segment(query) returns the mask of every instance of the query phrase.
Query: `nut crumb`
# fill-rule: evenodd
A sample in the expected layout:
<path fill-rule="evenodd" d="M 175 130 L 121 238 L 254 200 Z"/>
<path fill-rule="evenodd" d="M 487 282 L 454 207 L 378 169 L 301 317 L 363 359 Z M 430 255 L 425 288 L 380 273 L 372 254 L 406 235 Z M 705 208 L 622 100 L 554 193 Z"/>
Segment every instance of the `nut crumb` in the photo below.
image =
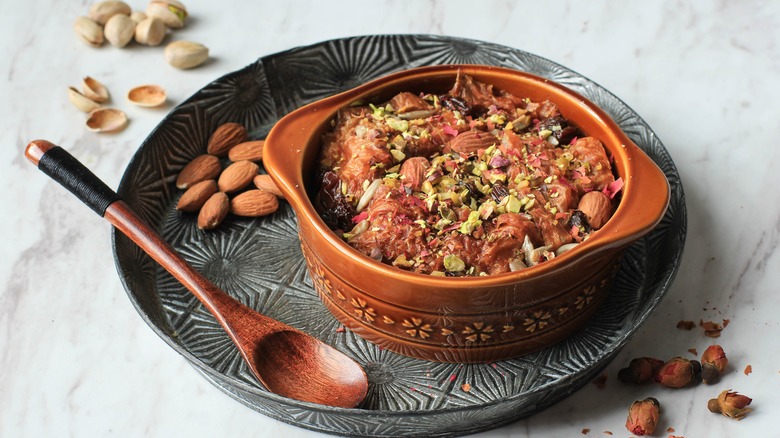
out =
<path fill-rule="evenodd" d="M 610 431 L 604 431 L 603 434 L 606 435 L 611 436 L 614 434 Z"/>
<path fill-rule="evenodd" d="M 589 428 L 584 428 L 581 430 L 581 434 L 584 435 L 585 435 L 589 434 L 590 430 Z"/>
<path fill-rule="evenodd" d="M 749 363 L 745 368 L 744 370 L 744 374 L 747 375 L 751 374 L 752 372 L 752 367 Z"/>
<path fill-rule="evenodd" d="M 675 431 L 675 429 L 674 428 L 670 426 L 671 427 L 667 428 L 666 432 L 670 433 L 674 433 Z"/>
<path fill-rule="evenodd" d="M 697 356 L 698 356 L 698 353 L 696 348 L 691 348 L 686 351 L 690 352 L 692 355 Z"/>
<path fill-rule="evenodd" d="M 680 320 L 677 324 L 677 328 L 679 329 L 691 331 L 695 326 L 695 322 L 690 320 Z"/>
<path fill-rule="evenodd" d="M 593 383 L 598 389 L 602 389 L 605 388 L 607 380 L 608 375 L 606 373 L 602 373 L 601 375 L 594 379 L 591 383 Z"/>

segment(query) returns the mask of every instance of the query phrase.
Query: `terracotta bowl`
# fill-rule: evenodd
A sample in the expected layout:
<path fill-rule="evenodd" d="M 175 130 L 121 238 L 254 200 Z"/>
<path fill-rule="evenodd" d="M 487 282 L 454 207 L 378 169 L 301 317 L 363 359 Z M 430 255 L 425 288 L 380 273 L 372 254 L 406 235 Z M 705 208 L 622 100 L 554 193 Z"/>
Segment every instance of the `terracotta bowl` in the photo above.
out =
<path fill-rule="evenodd" d="M 578 94 L 549 80 L 518 71 L 488 66 L 444 65 L 407 70 L 378 79 L 346 92 L 307 105 L 287 115 L 276 124 L 266 138 L 263 163 L 297 214 L 301 246 L 316 290 L 331 313 L 350 330 L 385 349 L 413 357 L 442 362 L 488 362 L 517 356 L 547 347 L 565 338 L 581 327 L 609 293 L 611 280 L 617 271 L 621 253 L 626 246 L 651 230 L 662 218 L 669 202 L 669 185 L 663 173 L 618 127 L 601 109 Z M 602 141 L 614 159 L 614 168 L 624 182 L 622 200 L 609 222 L 582 244 L 558 257 L 521 271 L 484 277 L 438 277 L 411 273 L 377 261 L 353 249 L 326 226 L 314 208 L 312 200 L 318 182 L 313 180 L 323 133 L 327 131 L 338 110 L 354 102 L 382 102 L 402 91 L 444 93 L 453 85 L 458 69 L 478 80 L 519 96 L 538 100 L 549 99 L 558 105 L 562 114 L 586 133 Z"/>

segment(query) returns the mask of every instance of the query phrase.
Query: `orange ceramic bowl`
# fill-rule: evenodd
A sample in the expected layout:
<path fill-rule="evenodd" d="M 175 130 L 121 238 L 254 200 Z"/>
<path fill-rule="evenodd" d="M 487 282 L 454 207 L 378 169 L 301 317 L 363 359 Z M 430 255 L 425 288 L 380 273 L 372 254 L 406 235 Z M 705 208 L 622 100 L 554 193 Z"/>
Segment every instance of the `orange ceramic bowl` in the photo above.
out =
<path fill-rule="evenodd" d="M 546 79 L 518 71 L 490 66 L 462 65 L 444 65 L 407 70 L 378 79 L 346 92 L 307 105 L 287 115 L 276 124 L 267 137 L 264 150 L 264 165 L 297 214 L 302 250 L 317 292 L 331 313 L 353 332 L 385 349 L 423 359 L 447 362 L 486 362 L 514 357 L 547 347 L 565 338 L 581 327 L 607 295 L 624 248 L 651 230 L 662 218 L 669 202 L 669 185 L 663 173 L 647 155 L 637 147 L 601 109 L 578 94 Z M 562 114 L 587 134 L 600 140 L 614 159 L 614 169 L 624 182 L 622 199 L 612 218 L 586 241 L 560 256 L 524 270 L 484 277 L 440 277 L 411 273 L 377 261 L 355 250 L 328 228 L 311 203 L 318 182 L 313 180 L 323 135 L 328 129 L 338 110 L 355 102 L 382 102 L 402 91 L 444 93 L 453 85 L 458 70 L 512 94 L 537 100 L 548 99 L 557 104 Z"/>

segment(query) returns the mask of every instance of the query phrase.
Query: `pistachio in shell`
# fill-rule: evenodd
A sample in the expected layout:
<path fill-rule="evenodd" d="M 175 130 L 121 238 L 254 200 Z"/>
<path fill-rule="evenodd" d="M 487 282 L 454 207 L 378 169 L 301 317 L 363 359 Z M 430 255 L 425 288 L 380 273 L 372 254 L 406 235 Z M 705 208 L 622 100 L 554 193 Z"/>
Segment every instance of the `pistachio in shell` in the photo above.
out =
<path fill-rule="evenodd" d="M 92 111 L 101 107 L 101 105 L 87 97 L 74 87 L 68 87 L 68 96 L 69 100 L 75 107 L 84 112 L 88 113 Z"/>
<path fill-rule="evenodd" d="M 141 11 L 134 11 L 130 14 L 130 18 L 137 24 L 146 19 L 147 17 L 146 13 Z"/>
<path fill-rule="evenodd" d="M 95 79 L 89 76 L 85 76 L 82 81 L 82 94 L 91 100 L 98 103 L 102 103 L 108 101 L 109 95 L 107 88 L 101 83 Z"/>
<path fill-rule="evenodd" d="M 176 29 L 183 27 L 183 26 L 188 14 L 186 9 L 182 3 L 176 0 L 151 0 L 148 5 L 146 12 L 147 16 L 157 18 L 163 21 L 169 28 Z"/>
<path fill-rule="evenodd" d="M 101 25 L 105 25 L 110 18 L 118 14 L 130 16 L 131 12 L 131 8 L 125 3 L 121 1 L 102 1 L 93 4 L 90 8 L 88 13 L 88 17 Z"/>
<path fill-rule="evenodd" d="M 93 47 L 100 47 L 104 41 L 104 35 L 102 26 L 88 17 L 80 16 L 74 21 L 74 30 L 81 40 Z"/>
<path fill-rule="evenodd" d="M 208 48 L 199 43 L 188 41 L 176 41 L 167 45 L 164 51 L 164 55 L 167 62 L 172 66 L 181 69 L 189 69 L 199 66 L 207 60 L 209 56 L 209 52 Z"/>
<path fill-rule="evenodd" d="M 157 85 L 141 85 L 143 86 L 134 87 L 128 92 L 127 97 L 130 102 L 142 107 L 156 107 L 162 105 L 166 101 L 167 97 L 166 91 L 161 87 Z"/>
<path fill-rule="evenodd" d="M 118 14 L 111 17 L 105 24 L 104 31 L 105 39 L 112 45 L 119 48 L 126 46 L 133 38 L 136 26 L 134 21 L 127 15 Z"/>
<path fill-rule="evenodd" d="M 136 25 L 135 32 L 135 40 L 140 44 L 151 46 L 158 46 L 165 37 L 167 30 L 165 23 L 158 19 L 153 17 L 147 17 Z"/>
<path fill-rule="evenodd" d="M 120 131 L 125 128 L 128 122 L 126 114 L 122 111 L 117 109 L 100 107 L 94 110 L 90 113 L 86 123 L 87 128 L 91 131 L 96 132 L 115 132 Z"/>

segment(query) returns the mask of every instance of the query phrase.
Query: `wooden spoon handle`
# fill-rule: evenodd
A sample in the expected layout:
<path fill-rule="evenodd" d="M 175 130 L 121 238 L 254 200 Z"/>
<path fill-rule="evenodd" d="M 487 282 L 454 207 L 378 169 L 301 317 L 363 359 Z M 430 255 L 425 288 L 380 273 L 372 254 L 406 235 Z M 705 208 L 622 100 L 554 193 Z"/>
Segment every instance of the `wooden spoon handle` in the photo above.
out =
<path fill-rule="evenodd" d="M 185 261 L 181 256 L 121 200 L 120 196 L 104 183 L 79 161 L 64 149 L 45 140 L 36 140 L 29 143 L 25 151 L 26 157 L 41 170 L 73 193 L 79 199 L 110 222 L 118 229 L 127 236 L 169 272 L 189 290 L 224 324 L 220 313 L 237 310 L 241 305 L 217 287 Z"/>

